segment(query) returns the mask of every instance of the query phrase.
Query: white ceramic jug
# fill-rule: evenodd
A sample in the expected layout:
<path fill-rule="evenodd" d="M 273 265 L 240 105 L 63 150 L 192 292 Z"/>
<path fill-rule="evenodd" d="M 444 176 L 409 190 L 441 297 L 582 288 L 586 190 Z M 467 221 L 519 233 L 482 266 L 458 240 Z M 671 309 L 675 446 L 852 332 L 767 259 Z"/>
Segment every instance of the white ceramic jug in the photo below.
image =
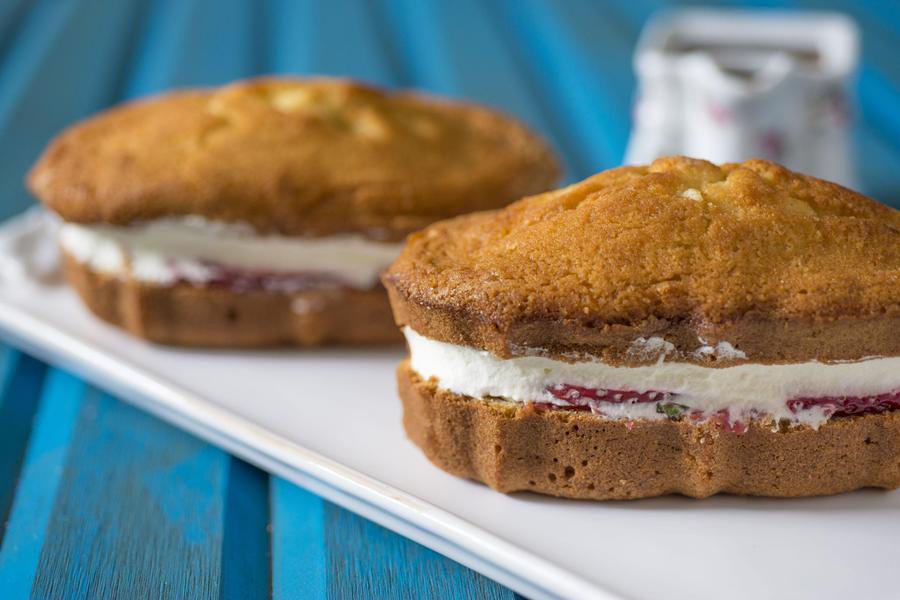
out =
<path fill-rule="evenodd" d="M 626 164 L 646 163 L 661 155 L 682 154 L 723 163 L 757 157 L 776 161 L 793 169 L 854 187 L 855 181 L 850 131 L 852 111 L 849 88 L 858 60 L 858 33 L 854 22 L 837 13 L 686 10 L 666 13 L 651 20 L 642 35 L 634 58 L 639 84 L 632 134 L 626 155 Z"/>

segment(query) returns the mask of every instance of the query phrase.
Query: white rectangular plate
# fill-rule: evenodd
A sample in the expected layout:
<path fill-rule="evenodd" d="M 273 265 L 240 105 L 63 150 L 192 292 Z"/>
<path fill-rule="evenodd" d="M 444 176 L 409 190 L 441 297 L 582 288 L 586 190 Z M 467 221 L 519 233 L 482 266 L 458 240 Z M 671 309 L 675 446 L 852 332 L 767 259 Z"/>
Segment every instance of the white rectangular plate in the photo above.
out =
<path fill-rule="evenodd" d="M 57 279 L 38 272 L 36 258 L 46 257 L 48 231 L 31 214 L 0 226 L 0 328 L 6 338 L 45 359 L 72 369 L 114 393 L 254 463 L 457 560 L 532 598 L 736 599 L 783 598 L 801 599 L 896 598 L 900 595 L 896 574 L 900 548 L 900 493 L 867 491 L 826 498 L 784 500 L 720 497 L 700 501 L 674 497 L 639 501 L 598 503 L 562 500 L 531 494 L 502 495 L 476 483 L 455 478 L 433 467 L 404 436 L 393 374 L 403 350 L 206 351 L 165 348 L 137 341 L 92 317 Z"/>

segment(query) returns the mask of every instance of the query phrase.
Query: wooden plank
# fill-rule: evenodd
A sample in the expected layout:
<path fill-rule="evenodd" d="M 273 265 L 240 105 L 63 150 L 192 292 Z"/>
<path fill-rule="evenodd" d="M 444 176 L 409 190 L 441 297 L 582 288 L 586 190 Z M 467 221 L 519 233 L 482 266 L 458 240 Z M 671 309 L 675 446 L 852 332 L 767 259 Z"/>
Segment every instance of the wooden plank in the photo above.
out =
<path fill-rule="evenodd" d="M 262 471 L 237 458 L 231 457 L 228 473 L 224 522 L 222 561 L 222 586 L 220 597 L 224 600 L 262 600 L 271 596 L 269 516 L 268 475 Z"/>
<path fill-rule="evenodd" d="M 359 2 L 355 0 L 337 0 L 326 2 L 311 0 L 274 0 L 267 3 L 266 12 L 268 51 L 263 70 L 283 74 L 316 74 L 351 77 L 383 85 L 395 85 L 401 79 L 395 64 L 384 46 L 383 32 L 379 31 L 372 19 L 371 2 Z"/>
<path fill-rule="evenodd" d="M 515 594 L 496 583 L 420 545 L 336 506 L 282 479 L 273 478 L 271 488 L 273 568 L 273 599 L 278 600 L 293 598 L 385 598 L 408 597 L 450 598 L 513 598 Z"/>
<path fill-rule="evenodd" d="M 473 100 L 501 109 L 524 121 L 551 141 L 564 139 L 553 108 L 543 103 L 527 65 L 503 36 L 502 25 L 498 23 L 496 11 L 490 9 L 491 5 L 473 0 L 461 0 L 451 3 L 434 0 L 402 0 L 383 5 L 387 13 L 385 23 L 402 52 L 405 63 L 404 70 L 410 74 L 409 84 L 446 95 Z M 556 144 L 568 171 L 572 171 L 573 157 L 564 145 Z"/>
<path fill-rule="evenodd" d="M 30 595 L 47 527 L 64 467 L 86 384 L 67 372 L 52 368 L 48 373 L 18 487 L 0 552 L 0 579 L 3 598 L 10 600 L 26 600 Z"/>
<path fill-rule="evenodd" d="M 231 459 L 227 454 L 92 388 L 84 396 L 40 556 L 33 588 L 34 598 L 217 598 L 220 593 L 226 489 Z"/>
<path fill-rule="evenodd" d="M 513 592 L 471 570 L 459 567 L 444 557 L 424 547 L 392 533 L 384 528 L 326 502 L 324 516 L 325 547 L 328 578 L 327 596 L 337 598 L 477 598 L 488 599 L 515 598 Z"/>
<path fill-rule="evenodd" d="M 23 353 L 16 352 L 8 356 L 4 366 L 2 386 L 0 393 L 0 541 L 4 538 L 22 464 L 44 381 L 46 365 Z"/>
<path fill-rule="evenodd" d="M 132 63 L 132 75 L 125 88 L 125 97 L 141 96 L 175 87 L 219 85 L 254 74 L 258 67 L 262 50 L 258 33 L 259 14 L 255 3 L 238 0 L 160 0 L 153 3 L 139 34 L 139 39 Z"/>
<path fill-rule="evenodd" d="M 0 192 L 4 200 L 0 208 L 0 218 L 6 218 L 32 203 L 22 184 L 26 172 L 48 140 L 63 127 L 111 102 L 113 89 L 119 77 L 121 49 L 126 47 L 138 5 L 134 0 L 125 0 L 111 3 L 100 0 L 45 0 L 33 3 L 14 34 L 14 39 L 0 64 L 0 154 Z"/>
<path fill-rule="evenodd" d="M 31 7 L 31 0 L 6 0 L 0 3 L 0 58 L 4 55 L 15 41 L 15 37 L 14 33 L 26 16 L 28 11 Z"/>
<path fill-rule="evenodd" d="M 565 144 L 576 158 L 574 178 L 580 179 L 600 170 L 620 165 L 627 140 L 632 89 L 631 58 L 635 34 L 612 20 L 613 13 L 599 9 L 596 4 L 576 1 L 554 4 L 530 0 L 523 2 L 504 0 L 497 5 L 502 9 L 501 21 L 508 26 L 517 45 L 535 73 L 548 105 L 556 107 Z"/>
<path fill-rule="evenodd" d="M 270 484 L 272 525 L 273 600 L 287 600 L 295 598 L 325 598 L 327 579 L 324 540 L 324 520 L 325 502 L 319 497 L 280 478 L 273 477 Z"/>

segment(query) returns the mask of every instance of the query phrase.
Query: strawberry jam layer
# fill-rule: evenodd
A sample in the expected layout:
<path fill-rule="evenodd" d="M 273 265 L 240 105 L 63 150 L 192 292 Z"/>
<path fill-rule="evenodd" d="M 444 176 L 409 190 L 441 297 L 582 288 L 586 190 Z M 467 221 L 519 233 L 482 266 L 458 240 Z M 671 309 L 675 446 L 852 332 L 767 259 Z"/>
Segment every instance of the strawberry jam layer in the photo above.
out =
<path fill-rule="evenodd" d="M 651 391 L 639 392 L 624 390 L 593 389 L 575 385 L 561 384 L 548 387 L 546 391 L 561 402 L 576 406 L 599 406 L 603 403 L 623 404 L 628 403 L 643 403 L 663 401 L 674 395 L 664 392 Z"/>
<path fill-rule="evenodd" d="M 675 401 L 678 395 L 673 393 L 651 390 L 640 392 L 625 390 L 587 388 L 582 386 L 560 384 L 547 387 L 545 391 L 555 400 L 549 406 L 572 409 L 589 410 L 596 414 L 610 417 L 621 416 L 629 406 L 639 405 L 642 414 L 650 410 L 671 419 L 680 418 L 688 410 L 688 406 Z"/>
<path fill-rule="evenodd" d="M 870 414 L 877 414 L 900 409 L 900 389 L 893 392 L 869 396 L 846 396 L 811 398 L 798 398 L 789 400 L 787 404 L 792 413 L 796 413 L 803 410 L 817 409 L 822 410 L 827 417 L 839 417 Z"/>
<path fill-rule="evenodd" d="M 641 392 L 625 390 L 588 388 L 582 386 L 563 384 L 555 384 L 544 389 L 553 401 L 536 403 L 541 410 L 588 410 L 603 417 L 622 418 L 631 415 L 635 418 L 665 418 L 676 421 L 686 419 L 693 423 L 712 421 L 723 431 L 742 434 L 747 431 L 749 422 L 770 416 L 756 409 L 731 410 L 723 409 L 708 411 L 690 405 L 689 401 L 678 394 L 653 390 Z M 806 411 L 815 411 L 826 419 L 871 414 L 877 414 L 900 409 L 900 390 L 887 393 L 867 396 L 830 396 L 814 398 L 803 397 L 790 399 L 785 403 L 791 414 L 800 415 Z"/>
<path fill-rule="evenodd" d="M 175 261 L 169 263 L 176 283 L 185 283 L 198 287 L 218 288 L 236 292 L 294 293 L 314 289 L 348 287 L 349 282 L 333 274 L 312 271 L 300 272 L 286 272 L 255 269 L 239 269 L 205 261 L 192 266 L 188 270 Z"/>

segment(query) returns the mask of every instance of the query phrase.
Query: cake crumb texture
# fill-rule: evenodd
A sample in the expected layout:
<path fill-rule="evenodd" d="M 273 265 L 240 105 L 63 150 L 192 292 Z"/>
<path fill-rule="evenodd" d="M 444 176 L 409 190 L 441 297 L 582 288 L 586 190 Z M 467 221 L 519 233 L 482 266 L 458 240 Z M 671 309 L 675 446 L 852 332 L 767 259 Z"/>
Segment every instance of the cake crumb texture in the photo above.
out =
<path fill-rule="evenodd" d="M 550 148 L 521 124 L 494 111 L 469 104 L 444 101 L 409 92 L 390 92 L 346 80 L 322 78 L 261 78 L 208 90 L 181 91 L 122 105 L 76 125 L 53 140 L 28 177 L 29 187 L 42 201 L 68 221 L 123 225 L 136 221 L 191 214 L 215 220 L 248 222 L 263 232 L 317 236 L 360 232 L 374 239 L 397 240 L 434 220 L 477 210 L 500 207 L 524 195 L 546 190 L 558 181 L 560 168 Z"/>
<path fill-rule="evenodd" d="M 516 354 L 516 348 L 539 347 L 555 352 L 580 351 L 622 361 L 628 344 L 639 337 L 659 336 L 674 344 L 687 361 L 699 346 L 726 341 L 750 360 L 857 359 L 867 355 L 900 355 L 900 212 L 840 186 L 760 160 L 718 166 L 702 160 L 674 157 L 660 159 L 646 167 L 625 167 L 606 171 L 569 187 L 526 198 L 502 210 L 465 216 L 439 223 L 411 236 L 404 252 L 384 276 L 399 324 L 407 324 L 428 337 L 485 348 L 501 356 Z"/>

